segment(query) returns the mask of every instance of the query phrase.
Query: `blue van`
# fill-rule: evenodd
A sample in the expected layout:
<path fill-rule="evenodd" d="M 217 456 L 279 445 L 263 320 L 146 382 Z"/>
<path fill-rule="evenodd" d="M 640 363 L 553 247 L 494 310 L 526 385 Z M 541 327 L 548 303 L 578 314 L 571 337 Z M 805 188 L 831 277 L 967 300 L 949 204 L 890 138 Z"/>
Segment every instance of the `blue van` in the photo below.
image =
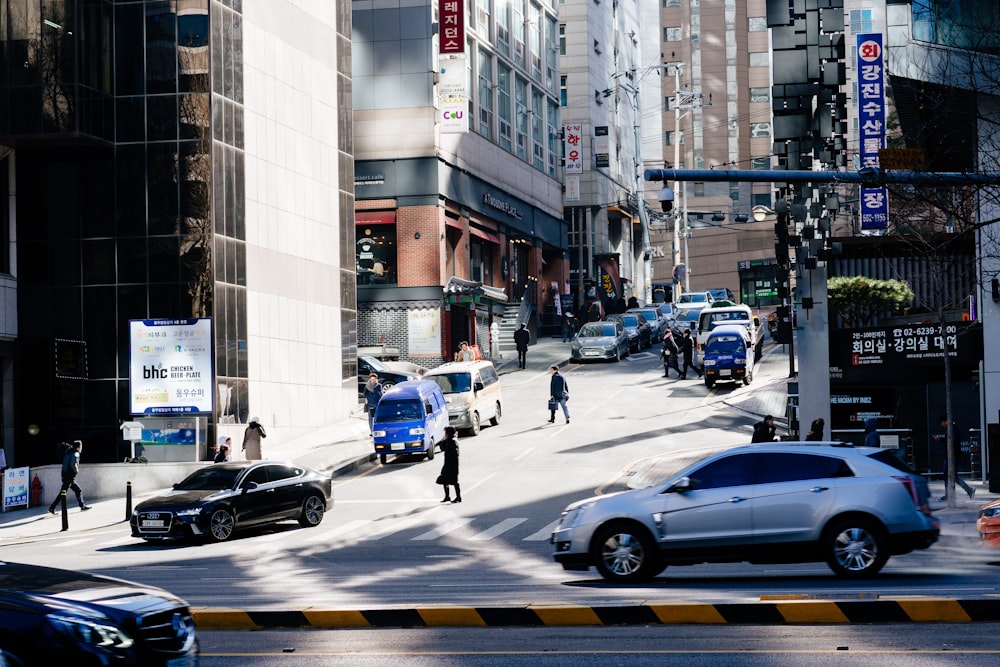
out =
<path fill-rule="evenodd" d="M 703 365 L 705 384 L 710 389 L 718 382 L 731 382 L 749 385 L 752 381 L 755 356 L 752 342 L 746 327 L 738 324 L 716 325 L 709 334 L 703 349 Z"/>
<path fill-rule="evenodd" d="M 435 445 L 444 439 L 444 429 L 449 423 L 448 407 L 443 394 L 437 383 L 427 380 L 412 380 L 399 383 L 384 393 L 376 408 L 373 423 L 374 446 L 381 463 L 385 463 L 389 454 L 401 454 L 424 453 L 428 460 L 433 459 Z"/>

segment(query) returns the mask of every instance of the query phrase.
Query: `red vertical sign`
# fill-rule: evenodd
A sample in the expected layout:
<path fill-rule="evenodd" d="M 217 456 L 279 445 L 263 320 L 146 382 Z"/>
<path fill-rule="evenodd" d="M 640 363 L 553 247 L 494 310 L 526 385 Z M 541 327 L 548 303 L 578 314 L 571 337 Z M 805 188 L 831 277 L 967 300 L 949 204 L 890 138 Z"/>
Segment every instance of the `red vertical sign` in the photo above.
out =
<path fill-rule="evenodd" d="M 464 22 L 464 0 L 439 0 L 439 55 L 465 54 Z"/>

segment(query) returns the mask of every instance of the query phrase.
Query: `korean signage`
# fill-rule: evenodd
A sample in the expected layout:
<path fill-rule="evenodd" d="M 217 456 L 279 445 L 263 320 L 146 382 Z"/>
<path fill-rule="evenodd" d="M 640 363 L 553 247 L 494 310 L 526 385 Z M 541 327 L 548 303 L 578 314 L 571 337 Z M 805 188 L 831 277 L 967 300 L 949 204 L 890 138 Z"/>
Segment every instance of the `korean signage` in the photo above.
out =
<path fill-rule="evenodd" d="M 442 134 L 447 133 L 467 133 L 469 129 L 469 123 L 467 115 L 468 109 L 468 103 L 466 98 L 462 97 L 456 98 L 447 98 L 442 100 L 440 107 L 440 131 Z"/>
<path fill-rule="evenodd" d="M 595 129 L 594 148 L 595 154 L 595 167 L 600 168 L 605 167 L 609 167 L 609 145 L 608 126 L 597 126 Z"/>
<path fill-rule="evenodd" d="M 211 318 L 130 320 L 130 405 L 132 414 L 160 415 L 212 413 L 213 409 L 213 383 L 212 360 L 213 348 Z"/>
<path fill-rule="evenodd" d="M 983 355 L 982 326 L 973 322 L 951 322 L 946 324 L 908 324 L 899 326 L 831 331 L 830 339 L 831 380 L 854 380 L 891 375 L 898 379 L 908 374 L 926 375 L 928 366 L 940 366 L 943 362 L 946 343 L 952 363 L 976 366 Z"/>
<path fill-rule="evenodd" d="M 464 21 L 465 12 L 464 7 L 465 0 L 439 0 L 439 19 L 440 33 L 439 55 L 464 54 L 465 50 Z"/>
<path fill-rule="evenodd" d="M 879 151 L 885 146 L 885 104 L 882 35 L 878 33 L 857 34 L 858 109 L 859 113 L 859 155 L 861 168 L 879 168 Z M 862 187 L 860 195 L 861 221 L 861 230 L 873 230 L 886 229 L 888 222 L 887 191 L 885 187 Z"/>
<path fill-rule="evenodd" d="M 9 468 L 4 471 L 3 480 L 3 511 L 20 506 L 28 507 L 29 473 L 29 467 L 22 467 L 20 468 Z"/>
<path fill-rule="evenodd" d="M 580 202 L 580 178 L 577 174 L 571 176 L 567 176 L 565 180 L 565 202 Z"/>
<path fill-rule="evenodd" d="M 582 139 L 582 124 L 568 124 L 564 126 L 564 140 L 565 174 L 579 174 L 583 173 Z"/>

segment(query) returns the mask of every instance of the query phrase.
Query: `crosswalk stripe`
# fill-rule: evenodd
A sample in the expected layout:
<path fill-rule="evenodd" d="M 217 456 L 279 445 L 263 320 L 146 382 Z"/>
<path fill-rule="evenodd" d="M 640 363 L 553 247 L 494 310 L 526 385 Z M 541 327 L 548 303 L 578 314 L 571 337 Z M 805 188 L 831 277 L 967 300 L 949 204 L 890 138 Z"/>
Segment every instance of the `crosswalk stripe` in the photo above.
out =
<path fill-rule="evenodd" d="M 101 543 L 98 547 L 112 547 L 131 542 L 137 541 L 141 538 L 132 537 L 130 534 L 115 539 L 106 541 Z"/>
<path fill-rule="evenodd" d="M 55 548 L 63 548 L 76 545 L 81 544 L 92 541 L 92 538 L 82 538 L 78 539 L 56 542 L 51 545 Z"/>
<path fill-rule="evenodd" d="M 426 519 L 423 515 L 417 515 L 399 521 L 394 524 L 385 527 L 369 535 L 358 538 L 367 541 L 372 541 L 379 540 L 390 535 L 403 531 Z"/>
<path fill-rule="evenodd" d="M 491 528 L 469 538 L 471 540 L 487 540 L 492 539 L 528 520 L 524 518 L 510 518 L 502 521 Z"/>
<path fill-rule="evenodd" d="M 457 518 L 426 532 L 411 539 L 416 540 L 432 540 L 443 536 L 472 522 L 473 518 Z"/>
<path fill-rule="evenodd" d="M 555 520 L 547 526 L 540 530 L 522 539 L 522 541 L 542 541 L 550 539 L 552 532 L 558 524 L 558 520 Z"/>
<path fill-rule="evenodd" d="M 357 529 L 371 523 L 371 520 L 354 520 L 320 533 L 306 538 L 305 542 L 315 542 L 326 541 L 343 534 Z"/>

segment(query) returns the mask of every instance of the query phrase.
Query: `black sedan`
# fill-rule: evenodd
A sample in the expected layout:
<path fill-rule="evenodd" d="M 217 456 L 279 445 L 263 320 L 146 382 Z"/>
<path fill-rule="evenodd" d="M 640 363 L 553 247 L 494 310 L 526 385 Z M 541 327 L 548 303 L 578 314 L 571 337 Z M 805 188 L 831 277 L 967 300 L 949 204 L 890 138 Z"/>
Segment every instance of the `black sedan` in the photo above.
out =
<path fill-rule="evenodd" d="M 198 645 L 193 618 L 185 601 L 161 589 L 128 581 L 73 571 L 0 561 L 0 665 L 18 667 L 41 665 L 118 665 L 191 667 L 198 664 Z"/>
<path fill-rule="evenodd" d="M 265 461 L 242 461 L 211 465 L 195 471 L 167 493 L 139 503 L 134 510 L 130 520 L 132 535 L 147 540 L 192 537 L 202 537 L 218 542 L 228 540 L 237 529 L 294 519 L 303 527 L 317 527 L 333 503 L 330 477 L 313 470 L 288 463 Z"/>
<path fill-rule="evenodd" d="M 403 370 L 392 366 L 390 362 L 385 362 L 370 356 L 359 356 L 358 361 L 358 396 L 363 395 L 364 387 L 371 373 L 376 374 L 384 392 L 396 384 L 410 380 L 420 379 L 421 375 L 414 371 Z"/>
<path fill-rule="evenodd" d="M 629 340 L 630 351 L 638 352 L 652 345 L 652 328 L 648 322 L 638 313 L 626 313 L 624 314 L 612 314 L 607 316 L 605 320 L 621 323 L 624 328 Z"/>

